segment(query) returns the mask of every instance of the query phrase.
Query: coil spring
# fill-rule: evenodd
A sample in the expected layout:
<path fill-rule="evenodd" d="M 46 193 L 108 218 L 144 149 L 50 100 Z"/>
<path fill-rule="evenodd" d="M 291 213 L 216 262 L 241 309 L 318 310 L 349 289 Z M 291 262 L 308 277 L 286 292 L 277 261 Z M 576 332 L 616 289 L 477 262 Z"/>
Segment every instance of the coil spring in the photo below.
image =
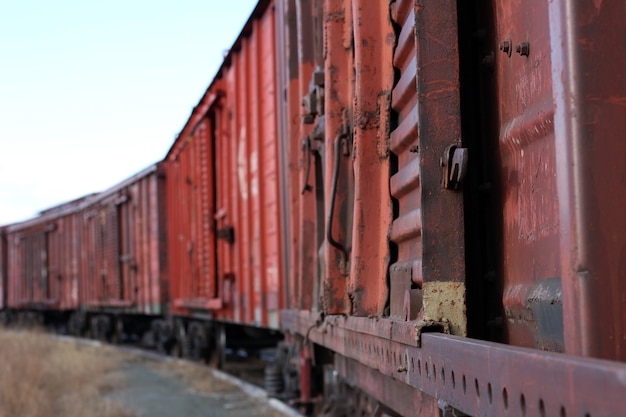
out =
<path fill-rule="evenodd" d="M 282 370 L 276 365 L 269 365 L 265 367 L 264 374 L 264 385 L 265 389 L 270 396 L 275 396 L 279 394 L 284 391 L 284 383 L 282 374 Z"/>

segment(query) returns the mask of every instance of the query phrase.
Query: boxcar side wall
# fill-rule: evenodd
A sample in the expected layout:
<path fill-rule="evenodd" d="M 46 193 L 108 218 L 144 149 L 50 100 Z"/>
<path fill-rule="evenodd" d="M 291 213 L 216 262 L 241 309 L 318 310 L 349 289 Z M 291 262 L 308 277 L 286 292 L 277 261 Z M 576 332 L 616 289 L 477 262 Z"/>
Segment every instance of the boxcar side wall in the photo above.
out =
<path fill-rule="evenodd" d="M 216 86 L 223 95 L 214 110 L 215 130 L 216 207 L 215 216 L 218 231 L 217 266 L 221 285 L 220 296 L 227 301 L 222 310 L 216 312 L 216 317 L 229 321 L 274 328 L 278 328 L 278 312 L 283 304 L 282 283 L 283 266 L 281 245 L 280 200 L 278 176 L 278 146 L 276 100 L 275 35 L 274 10 L 271 4 L 263 15 L 251 21 L 248 35 L 241 38 L 228 64 L 223 68 L 220 81 Z"/>
<path fill-rule="evenodd" d="M 174 313 L 184 315 L 208 313 L 219 320 L 278 329 L 278 313 L 284 302 L 282 290 L 283 258 L 281 244 L 280 194 L 278 176 L 278 141 L 276 99 L 276 40 L 273 2 L 261 2 L 230 52 L 218 75 L 193 113 L 167 157 L 168 229 L 170 248 L 170 288 Z"/>
<path fill-rule="evenodd" d="M 7 285 L 9 289 L 7 295 L 7 306 L 13 309 L 23 309 L 66 311 L 77 308 L 79 302 L 77 290 L 79 269 L 76 207 L 72 207 L 59 214 L 45 214 L 24 224 L 7 227 Z"/>
<path fill-rule="evenodd" d="M 322 211 L 303 211 L 303 197 L 289 199 L 299 214 L 291 216 L 291 230 L 322 230 L 320 242 L 295 235 L 290 261 L 304 265 L 311 260 L 301 254 L 314 253 L 310 269 L 298 268 L 290 308 L 281 315 L 288 339 L 301 353 L 302 374 L 310 373 L 314 343 L 333 351 L 332 365 L 342 378 L 403 414 L 434 415 L 454 413 L 454 407 L 470 415 L 609 415 L 623 413 L 620 396 L 624 389 L 624 289 L 620 264 L 624 244 L 623 187 L 612 188 L 610 178 L 622 178 L 625 80 L 624 4 L 589 1 L 469 2 L 416 0 L 379 2 L 325 0 L 324 5 L 324 75 L 298 98 L 290 84 L 288 98 L 303 104 L 303 111 L 325 135 L 317 142 L 299 131 L 304 159 L 287 144 L 283 152 L 291 158 L 285 174 L 298 179 L 301 191 L 322 204 Z M 321 280 L 319 300 L 299 291 Z M 293 2 L 284 1 L 285 21 L 297 23 L 298 32 L 306 27 L 288 13 Z M 574 357 L 545 351 L 572 353 L 593 358 Z M 309 168 L 306 155 L 318 155 Z M 617 360 L 608 365 L 592 357 Z M 582 395 L 582 379 L 590 387 Z M 314 108 L 321 96 L 325 106 Z M 311 393 L 303 389 L 303 402 Z"/>
<path fill-rule="evenodd" d="M 0 311 L 5 310 L 7 303 L 7 290 L 8 292 L 7 283 L 7 272 L 8 260 L 6 233 L 4 229 L 0 227 Z"/>
<path fill-rule="evenodd" d="M 625 171 L 622 158 L 626 153 L 626 47 L 623 36 L 626 31 L 626 9 L 622 2 L 601 2 L 562 0 L 549 3 L 553 93 L 555 105 L 554 126 L 556 138 L 556 165 L 558 180 L 561 279 L 563 295 L 565 349 L 568 353 L 626 361 L 626 281 L 623 267 L 626 257 L 626 221 L 622 211 L 626 203 Z"/>
<path fill-rule="evenodd" d="M 286 271 L 287 303 L 289 308 L 311 309 L 316 311 L 320 309 L 319 300 L 323 266 L 318 259 L 324 236 L 319 217 L 324 214 L 323 189 L 315 186 L 322 169 L 319 162 L 322 155 L 317 146 L 324 138 L 324 128 L 315 123 L 315 115 L 323 116 L 324 67 L 323 52 L 323 1 L 306 2 L 293 0 L 277 2 L 277 27 L 278 41 L 277 70 L 282 83 L 279 88 L 278 100 L 281 128 L 281 154 L 283 159 L 280 178 L 284 182 L 283 191 L 285 206 L 283 220 L 284 228 L 288 232 L 283 240 L 288 258 L 289 267 Z"/>
<path fill-rule="evenodd" d="M 93 311 L 106 310 L 127 313 L 158 314 L 163 311 L 164 301 L 162 297 L 161 284 L 164 279 L 162 266 L 164 246 L 160 234 L 163 227 L 162 204 L 158 199 L 165 198 L 159 188 L 160 176 L 158 167 L 154 166 L 89 200 L 83 205 L 80 217 L 81 237 L 81 256 L 82 264 L 81 287 L 84 306 Z"/>
<path fill-rule="evenodd" d="M 276 388 L 285 382 L 281 395 L 309 408 L 324 408 L 324 415 L 517 416 L 625 416 L 626 368 L 626 216 L 622 213 L 626 202 L 626 9 L 623 2 L 594 0 L 479 1 L 475 0 L 260 0 L 164 160 L 103 192 L 50 208 L 31 221 L 0 227 L 0 323 L 15 312 L 22 321 L 62 318 L 70 332 L 118 340 L 131 332 L 161 351 L 220 364 L 233 352 L 280 346 L 265 381 Z"/>

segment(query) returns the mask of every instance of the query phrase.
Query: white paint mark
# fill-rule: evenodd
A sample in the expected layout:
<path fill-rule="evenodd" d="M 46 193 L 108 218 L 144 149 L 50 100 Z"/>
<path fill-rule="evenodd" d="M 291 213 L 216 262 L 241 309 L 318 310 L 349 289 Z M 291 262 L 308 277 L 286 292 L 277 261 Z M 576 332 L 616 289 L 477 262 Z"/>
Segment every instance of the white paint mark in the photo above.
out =
<path fill-rule="evenodd" d="M 251 176 L 250 187 L 250 192 L 253 197 L 258 196 L 259 192 L 258 163 L 258 153 L 255 151 L 250 154 L 250 172 Z"/>
<path fill-rule="evenodd" d="M 73 302 L 77 302 L 78 300 L 78 283 L 76 278 L 73 278 L 71 284 L 71 298 Z"/>
<path fill-rule="evenodd" d="M 247 162 L 246 129 L 245 127 L 242 127 L 240 131 L 238 149 L 238 154 L 237 163 L 238 169 L 239 189 L 241 196 L 243 200 L 248 200 L 247 177 Z"/>

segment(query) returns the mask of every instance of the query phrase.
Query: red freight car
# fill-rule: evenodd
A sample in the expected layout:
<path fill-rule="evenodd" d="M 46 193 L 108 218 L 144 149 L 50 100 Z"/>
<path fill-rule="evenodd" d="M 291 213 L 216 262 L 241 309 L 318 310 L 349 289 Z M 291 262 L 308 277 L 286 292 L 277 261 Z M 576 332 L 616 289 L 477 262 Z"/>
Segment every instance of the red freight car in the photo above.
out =
<path fill-rule="evenodd" d="M 138 271 L 162 271 L 152 252 L 163 229 L 151 228 L 151 239 L 130 234 L 130 229 L 146 231 L 143 210 L 126 207 L 136 177 L 95 198 L 49 210 L 33 221 L 7 227 L 8 307 L 18 311 L 57 312 L 78 307 L 79 297 L 89 298 L 81 310 L 101 315 L 134 312 L 128 322 L 150 323 L 158 348 L 220 359 L 228 346 L 257 348 L 282 338 L 274 331 L 280 324 L 286 341 L 266 373 L 269 391 L 286 398 L 298 394 L 300 404 L 319 409 L 325 393 L 324 415 L 420 415 L 613 416 L 626 414 L 622 396 L 626 389 L 626 282 L 622 268 L 626 238 L 624 170 L 626 73 L 626 9 L 617 2 L 582 0 L 533 0 L 526 2 L 431 0 L 261 0 L 162 165 L 166 174 L 169 298 L 154 298 L 166 289 Z M 92 332 L 99 336 L 122 327 L 94 319 Z M 156 213 L 140 194 L 156 228 L 164 209 Z M 131 251 L 148 241 L 151 248 L 143 258 Z M 86 245 L 79 260 L 71 234 Z M 168 309 L 150 307 L 166 301 Z"/>
<path fill-rule="evenodd" d="M 261 334 L 253 329 L 279 329 L 278 318 L 283 298 L 281 281 L 283 272 L 280 232 L 278 169 L 278 157 L 275 66 L 275 27 L 272 1 L 260 1 L 214 79 L 166 156 L 171 311 L 177 318 L 173 334 L 184 335 L 178 344 L 196 351 L 204 346 L 210 337 L 202 321 L 191 319 L 209 317 L 217 321 L 247 326 L 238 343 L 274 343 L 274 337 L 252 338 Z M 227 340 L 233 340 L 235 327 L 218 327 L 219 331 L 227 330 Z"/>
<path fill-rule="evenodd" d="M 80 333 L 85 326 L 95 338 L 121 338 L 124 333 L 142 333 L 149 326 L 152 319 L 166 311 L 167 286 L 166 273 L 167 262 L 164 207 L 165 201 L 164 191 L 165 183 L 162 166 L 156 163 L 117 185 L 86 200 L 81 208 L 80 223 L 80 250 L 81 280 L 80 285 L 82 308 L 74 318 L 72 331 Z"/>
<path fill-rule="evenodd" d="M 624 168 L 626 72 L 626 8 L 616 2 L 572 1 L 501 2 L 324 0 L 278 2 L 279 64 L 279 80 L 287 101 L 281 111 L 282 153 L 289 158 L 282 167 L 288 180 L 285 188 L 290 243 L 288 305 L 282 316 L 288 342 L 300 351 L 300 361 L 286 361 L 284 367 L 300 374 L 300 401 L 311 404 L 319 389 L 312 385 L 311 375 L 323 375 L 329 387 L 336 386 L 336 376 L 356 390 L 338 390 L 324 415 L 366 415 L 373 403 L 351 393 L 365 391 L 389 413 L 426 416 L 464 414 L 475 415 L 623 415 L 626 366 L 626 281 L 620 268 L 626 243 Z"/>
<path fill-rule="evenodd" d="M 73 310 L 79 306 L 79 247 L 77 237 L 79 224 L 77 214 L 77 209 L 84 199 L 79 199 L 41 212 L 38 217 L 28 221 L 6 227 L 7 257 L 8 261 L 7 274 L 7 301 L 6 308 L 16 313 L 18 320 L 51 323 L 64 323 Z"/>
<path fill-rule="evenodd" d="M 6 233 L 5 228 L 0 227 L 0 324 L 6 323 L 8 319 L 4 310 L 5 310 L 7 303 L 7 265 L 8 267 Z"/>

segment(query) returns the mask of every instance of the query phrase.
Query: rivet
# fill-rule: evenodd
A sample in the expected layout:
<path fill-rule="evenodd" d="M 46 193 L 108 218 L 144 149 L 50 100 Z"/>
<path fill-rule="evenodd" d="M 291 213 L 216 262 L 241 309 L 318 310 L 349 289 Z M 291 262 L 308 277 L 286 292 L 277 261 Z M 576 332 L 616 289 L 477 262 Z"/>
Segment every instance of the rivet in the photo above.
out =
<path fill-rule="evenodd" d="M 516 52 L 522 56 L 529 56 L 529 42 L 522 42 L 522 43 L 516 46 Z"/>
<path fill-rule="evenodd" d="M 502 52 L 506 53 L 510 58 L 511 54 L 511 42 L 510 40 L 506 40 L 501 42 L 499 48 Z"/>

